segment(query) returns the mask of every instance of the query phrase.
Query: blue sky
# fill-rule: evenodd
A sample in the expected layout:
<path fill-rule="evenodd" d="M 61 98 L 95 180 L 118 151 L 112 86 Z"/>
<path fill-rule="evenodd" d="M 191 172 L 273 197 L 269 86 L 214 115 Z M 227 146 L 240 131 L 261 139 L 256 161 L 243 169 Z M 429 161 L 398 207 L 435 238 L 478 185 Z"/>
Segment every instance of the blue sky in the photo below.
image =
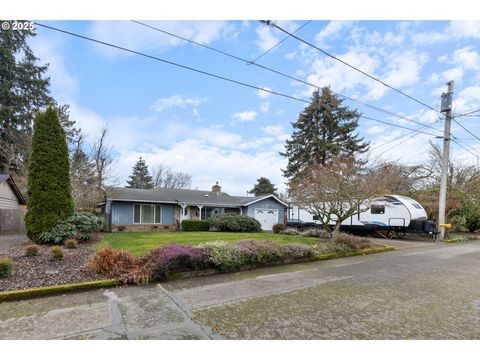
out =
<path fill-rule="evenodd" d="M 101 127 L 107 125 L 110 130 L 110 142 L 114 148 L 116 183 L 123 184 L 140 155 L 151 165 L 162 163 L 193 175 L 193 188 L 208 189 L 218 180 L 226 192 L 243 196 L 260 176 L 267 176 L 283 190 L 285 181 L 280 169 L 285 167 L 287 161 L 278 154 L 292 130 L 291 125 L 306 104 L 236 85 L 42 28 L 37 28 L 38 35 L 29 43 L 42 63 L 48 62 L 53 96 L 61 102 L 71 104 L 71 116 L 92 140 Z M 470 21 L 311 21 L 297 35 L 372 75 L 437 109 L 448 80 L 455 80 L 455 113 L 459 113 L 480 109 L 480 22 Z M 244 82 L 308 100 L 313 88 L 163 34 L 129 21 L 39 21 L 46 24 Z M 389 89 L 290 37 L 274 50 L 260 59 L 258 63 L 320 86 L 330 86 L 333 91 L 385 109 L 413 120 L 443 130 L 443 123 L 435 112 Z M 151 25 L 247 59 L 254 59 L 286 35 L 256 21 L 146 21 Z M 361 118 L 359 133 L 372 143 L 371 159 L 393 160 L 412 164 L 426 160 L 429 139 L 441 141 L 424 133 L 409 137 L 412 132 Z M 366 116 L 416 129 L 419 125 L 346 100 L 344 104 L 357 109 Z M 480 150 L 479 142 L 454 123 L 451 132 L 465 144 Z M 460 161 L 477 161 L 476 157 L 454 143 L 451 153 Z M 480 134 L 479 117 L 465 117 L 457 119 L 475 134 Z M 303 25 L 304 21 L 278 21 L 283 28 L 292 31 Z M 442 133 L 426 127 L 427 132 Z"/>

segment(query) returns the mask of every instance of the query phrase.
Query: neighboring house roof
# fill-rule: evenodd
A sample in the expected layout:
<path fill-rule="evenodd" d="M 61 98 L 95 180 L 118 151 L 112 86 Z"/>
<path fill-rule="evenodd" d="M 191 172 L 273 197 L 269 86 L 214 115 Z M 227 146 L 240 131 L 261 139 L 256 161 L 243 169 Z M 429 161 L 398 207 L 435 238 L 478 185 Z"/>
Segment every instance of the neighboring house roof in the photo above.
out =
<path fill-rule="evenodd" d="M 26 205 L 26 201 L 25 199 L 18 188 L 13 180 L 10 175 L 6 174 L 0 174 L 0 183 L 4 182 L 5 181 L 10 187 L 16 196 L 20 205 Z"/>
<path fill-rule="evenodd" d="M 206 205 L 214 205 L 232 207 L 239 207 L 249 205 L 258 201 L 271 197 L 282 204 L 286 205 L 273 195 L 266 195 L 254 197 L 236 196 L 232 196 L 223 192 L 217 194 L 211 191 L 176 189 L 163 188 L 151 189 L 136 189 L 116 187 L 106 187 L 105 191 L 108 200 L 127 201 L 150 202 L 199 204 Z"/>

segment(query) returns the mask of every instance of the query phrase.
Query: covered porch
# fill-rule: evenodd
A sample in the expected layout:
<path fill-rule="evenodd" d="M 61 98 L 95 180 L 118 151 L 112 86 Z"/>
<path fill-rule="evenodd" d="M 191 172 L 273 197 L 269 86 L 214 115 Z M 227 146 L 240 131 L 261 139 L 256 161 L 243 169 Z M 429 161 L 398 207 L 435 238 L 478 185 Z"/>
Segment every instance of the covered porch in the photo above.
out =
<path fill-rule="evenodd" d="M 179 219 L 180 223 L 184 220 L 207 220 L 213 216 L 228 213 L 239 214 L 243 213 L 241 207 L 237 207 L 233 206 L 230 207 L 226 206 L 217 206 L 202 204 L 182 202 L 183 203 L 179 203 Z"/>

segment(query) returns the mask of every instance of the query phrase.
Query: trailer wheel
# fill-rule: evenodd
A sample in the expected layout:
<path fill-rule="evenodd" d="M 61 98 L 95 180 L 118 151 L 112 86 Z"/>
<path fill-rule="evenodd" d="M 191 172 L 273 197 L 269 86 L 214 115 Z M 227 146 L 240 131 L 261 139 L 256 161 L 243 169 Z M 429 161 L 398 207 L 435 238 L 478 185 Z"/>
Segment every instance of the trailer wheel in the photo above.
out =
<path fill-rule="evenodd" d="M 404 238 L 406 234 L 405 231 L 398 231 L 397 230 L 396 235 L 399 239 L 403 239 Z"/>

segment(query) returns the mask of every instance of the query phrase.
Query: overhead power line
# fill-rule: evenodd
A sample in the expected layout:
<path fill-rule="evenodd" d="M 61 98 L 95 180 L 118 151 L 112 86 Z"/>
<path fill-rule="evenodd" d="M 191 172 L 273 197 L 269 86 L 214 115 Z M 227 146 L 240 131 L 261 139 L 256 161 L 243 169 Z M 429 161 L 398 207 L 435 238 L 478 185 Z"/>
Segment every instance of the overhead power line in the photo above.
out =
<path fill-rule="evenodd" d="M 207 49 L 223 55 L 246 64 L 251 64 L 263 69 L 284 77 L 318 89 L 320 88 L 320 86 L 293 76 L 284 73 L 278 70 L 256 63 L 222 50 L 217 49 L 207 45 L 205 45 L 195 41 L 162 29 L 136 20 L 131 20 L 133 22 L 151 29 L 157 31 L 193 44 Z M 373 109 L 390 115 L 399 118 L 422 126 L 426 126 L 442 133 L 442 131 L 434 127 L 424 123 L 416 121 L 398 114 L 350 97 L 332 91 L 333 94 L 348 100 L 355 102 Z"/>
<path fill-rule="evenodd" d="M 282 28 L 272 21 L 268 20 L 261 20 L 264 24 L 275 27 L 279 30 L 303 43 L 316 49 L 321 52 L 325 55 L 335 60 L 340 62 L 354 70 L 385 86 L 386 87 L 393 90 L 410 99 L 436 112 L 437 110 L 429 105 L 417 99 L 394 87 L 375 77 L 356 67 L 337 57 L 333 55 L 313 44 L 309 42 Z"/>
<path fill-rule="evenodd" d="M 453 119 L 455 122 L 457 124 L 467 132 L 471 135 L 478 140 L 480 140 L 480 137 L 479 137 L 464 126 L 458 121 L 454 118 Z"/>
<path fill-rule="evenodd" d="M 89 37 L 61 29 L 36 22 L 35 24 L 41 27 L 59 32 L 96 43 L 113 48 L 138 55 L 147 58 L 161 62 L 198 73 L 219 79 L 239 85 L 271 93 L 271 94 L 280 96 L 305 103 L 310 104 L 310 102 L 306 100 L 286 94 L 263 88 L 219 75 L 215 74 L 171 61 L 137 51 Z M 373 118 L 363 115 L 359 117 L 396 127 L 436 137 L 437 135 L 418 129 L 414 129 L 386 121 Z M 437 130 L 439 129 L 433 128 Z"/>
<path fill-rule="evenodd" d="M 478 116 L 476 115 L 470 115 L 478 112 L 480 112 L 480 109 L 477 110 L 473 111 L 472 111 L 457 115 L 454 115 L 454 119 L 455 118 L 466 116 Z"/>
<path fill-rule="evenodd" d="M 247 87 L 267 92 L 279 96 L 309 104 L 310 102 L 304 99 L 271 90 L 226 77 L 178 63 L 140 52 L 99 40 L 72 32 L 35 22 L 36 25 L 45 28 L 66 34 L 96 43 L 100 44 L 134 54 L 147 58 L 158 61 L 181 68 L 219 79 Z"/>
<path fill-rule="evenodd" d="M 252 59 L 250 63 L 254 63 L 267 54 L 292 36 L 288 35 L 285 37 L 273 46 L 271 47 L 253 60 Z M 297 33 L 300 30 L 312 21 L 313 20 L 309 20 L 299 27 L 294 31 L 291 33 L 293 34 Z"/>

